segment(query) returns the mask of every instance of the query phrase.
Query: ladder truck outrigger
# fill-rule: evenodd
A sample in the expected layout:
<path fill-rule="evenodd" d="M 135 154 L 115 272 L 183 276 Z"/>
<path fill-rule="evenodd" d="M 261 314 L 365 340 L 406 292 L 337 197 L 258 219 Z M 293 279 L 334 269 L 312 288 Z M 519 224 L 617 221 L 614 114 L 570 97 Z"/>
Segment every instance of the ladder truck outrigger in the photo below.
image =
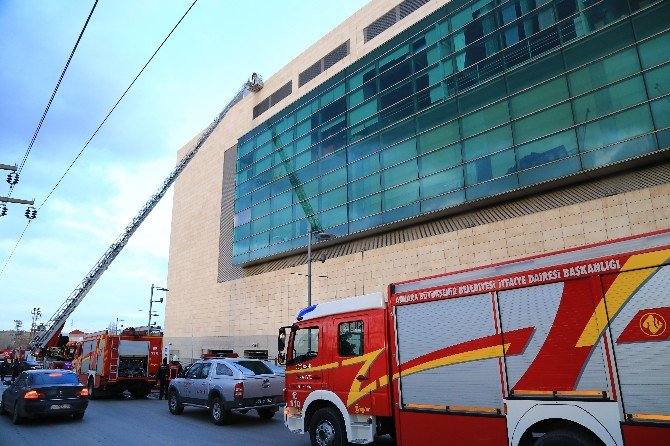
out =
<path fill-rule="evenodd" d="M 263 81 L 260 75 L 253 73 L 251 77 L 237 92 L 231 100 L 204 131 L 193 148 L 187 152 L 182 159 L 117 238 L 73 291 L 65 300 L 45 325 L 43 330 L 37 333 L 30 343 L 33 353 L 37 356 L 43 356 L 51 348 L 57 346 L 60 334 L 67 319 L 74 311 L 102 275 L 126 245 L 131 237 L 163 197 L 167 191 L 197 153 L 232 107 L 251 92 L 259 92 L 263 87 Z"/>

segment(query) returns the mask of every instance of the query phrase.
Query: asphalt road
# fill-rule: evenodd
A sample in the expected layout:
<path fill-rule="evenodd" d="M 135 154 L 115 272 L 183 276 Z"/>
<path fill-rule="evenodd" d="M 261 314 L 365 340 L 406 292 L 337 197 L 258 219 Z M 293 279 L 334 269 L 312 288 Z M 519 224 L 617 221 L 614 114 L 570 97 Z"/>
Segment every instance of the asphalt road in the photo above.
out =
<path fill-rule="evenodd" d="M 182 415 L 176 416 L 169 413 L 166 400 L 150 399 L 134 400 L 124 398 L 96 400 L 90 402 L 83 420 L 75 421 L 70 417 L 63 417 L 25 421 L 15 427 L 8 416 L 0 417 L 0 446 L 27 446 L 69 444 L 80 446 L 136 446 L 188 446 L 192 445 L 271 446 L 310 446 L 308 435 L 291 434 L 285 427 L 279 411 L 273 420 L 261 420 L 253 410 L 244 415 L 234 415 L 230 426 L 217 426 L 210 422 L 208 411 L 198 408 L 187 407 Z M 386 437 L 374 444 L 380 446 L 390 446 L 395 444 Z M 0 392 L 5 389 L 0 385 Z"/>

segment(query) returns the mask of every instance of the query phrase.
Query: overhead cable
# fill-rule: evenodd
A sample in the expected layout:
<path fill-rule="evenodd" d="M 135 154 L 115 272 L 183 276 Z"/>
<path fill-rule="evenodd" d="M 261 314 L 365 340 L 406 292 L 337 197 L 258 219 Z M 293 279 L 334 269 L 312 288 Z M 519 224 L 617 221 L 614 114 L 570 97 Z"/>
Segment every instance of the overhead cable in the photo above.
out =
<path fill-rule="evenodd" d="M 16 171 L 17 182 L 18 182 L 18 177 L 22 171 L 25 164 L 41 128 L 48 113 L 51 105 L 54 99 L 72 59 L 76 51 L 84 33 L 95 10 L 99 0 L 95 0 L 94 4 L 71 52 L 59 78 L 52 94 L 43 113 L 32 138 L 20 164 L 19 165 Z M 15 182 L 10 184 L 8 196 L 12 195 L 13 190 L 17 183 Z"/>
<path fill-rule="evenodd" d="M 58 187 L 62 181 L 83 153 L 122 100 L 163 46 L 199 0 L 194 0 L 186 11 L 167 35 L 138 73 L 116 102 L 76 156 L 36 210 L 39 211 L 46 203 Z M 1 277 L 18 246 L 32 220 L 29 220 L 21 235 L 17 241 L 10 255 L 0 271 L 0 277 Z"/>

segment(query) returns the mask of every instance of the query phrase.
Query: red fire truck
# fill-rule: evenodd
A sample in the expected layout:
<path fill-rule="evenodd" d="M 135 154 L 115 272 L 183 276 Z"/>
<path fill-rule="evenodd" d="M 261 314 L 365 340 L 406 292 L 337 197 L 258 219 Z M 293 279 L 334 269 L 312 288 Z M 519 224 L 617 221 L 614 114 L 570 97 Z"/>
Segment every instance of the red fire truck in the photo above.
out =
<path fill-rule="evenodd" d="M 286 360 L 285 423 L 292 432 L 310 434 L 313 445 L 367 444 L 380 434 L 392 434 L 400 446 L 449 445 L 520 445 L 631 446 L 670 445 L 670 230 L 391 285 L 386 296 L 377 293 L 316 305 L 302 310 L 293 326 L 280 329 L 279 348 L 282 352 L 288 334 Z"/>
<path fill-rule="evenodd" d="M 120 335 L 112 335 L 105 331 L 85 335 L 84 340 L 78 345 L 76 354 L 71 367 L 79 376 L 80 381 L 89 387 L 89 398 L 93 399 L 100 396 L 119 394 L 126 390 L 130 391 L 133 398 L 141 398 L 146 397 L 157 382 L 156 375 L 161 363 L 162 347 L 162 335 L 149 334 L 145 331 L 136 331 L 132 328 L 123 330 Z"/>

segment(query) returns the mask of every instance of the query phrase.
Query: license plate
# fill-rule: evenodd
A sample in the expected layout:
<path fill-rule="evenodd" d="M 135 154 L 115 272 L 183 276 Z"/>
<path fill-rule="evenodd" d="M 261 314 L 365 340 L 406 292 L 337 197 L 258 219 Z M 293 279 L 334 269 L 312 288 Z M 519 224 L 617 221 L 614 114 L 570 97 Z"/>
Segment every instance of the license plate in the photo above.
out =
<path fill-rule="evenodd" d="M 50 408 L 51 410 L 55 410 L 70 409 L 72 405 L 68 404 L 61 404 L 59 405 L 51 405 Z"/>
<path fill-rule="evenodd" d="M 256 404 L 259 405 L 266 404 L 270 404 L 273 402 L 273 398 L 260 398 L 256 399 Z"/>

